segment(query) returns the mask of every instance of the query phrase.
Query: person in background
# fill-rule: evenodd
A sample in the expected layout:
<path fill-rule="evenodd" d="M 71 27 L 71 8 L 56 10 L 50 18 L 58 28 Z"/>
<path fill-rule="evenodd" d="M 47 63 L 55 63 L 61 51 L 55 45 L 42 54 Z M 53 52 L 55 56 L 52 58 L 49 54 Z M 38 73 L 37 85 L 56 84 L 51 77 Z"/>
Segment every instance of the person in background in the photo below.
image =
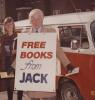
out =
<path fill-rule="evenodd" d="M 33 34 L 34 33 L 38 33 L 36 34 L 41 33 L 49 33 L 53 32 L 58 33 L 58 30 L 55 30 L 55 29 L 51 27 L 52 28 L 48 27 L 50 28 L 45 28 L 43 25 L 44 16 L 43 12 L 39 9 L 32 9 L 34 10 L 30 11 L 29 16 L 29 20 L 31 25 L 31 29 L 29 30 L 24 31 L 24 32 Z M 79 72 L 79 68 L 74 66 L 73 65 L 70 61 L 65 54 L 63 50 L 60 46 L 60 41 L 58 36 L 57 39 L 57 43 L 56 50 L 57 48 L 56 53 L 57 57 L 60 61 L 62 64 L 66 69 L 68 73 L 77 73 Z M 43 92 L 44 93 L 38 92 L 27 92 L 30 97 L 33 96 L 36 98 L 39 98 L 37 97 L 41 98 L 41 99 L 42 100 L 43 97 L 44 98 L 49 98 L 49 95 L 47 95 L 48 93 L 47 94 Z M 35 98 L 31 99 L 32 100 L 39 100 L 39 99 L 33 99 Z M 76 71 L 77 69 L 77 72 Z"/>
<path fill-rule="evenodd" d="M 16 44 L 14 44 L 14 41 L 16 43 L 16 39 L 17 35 L 15 31 L 15 27 L 13 18 L 11 17 L 6 17 L 4 21 L 4 33 L 1 38 L 1 54 L 2 58 L 1 56 L 2 59 L 3 71 L 6 71 L 8 75 L 15 72 L 14 68 L 11 66 L 11 65 L 14 60 L 16 56 Z M 7 90 L 8 98 L 8 100 L 13 100 L 13 96 L 14 82 L 14 78 L 7 78 L 5 79 L 6 83 L 6 86 L 5 86 Z M 22 100 L 23 91 L 22 93 L 22 91 L 18 91 L 17 95 L 18 93 L 18 100 Z"/>

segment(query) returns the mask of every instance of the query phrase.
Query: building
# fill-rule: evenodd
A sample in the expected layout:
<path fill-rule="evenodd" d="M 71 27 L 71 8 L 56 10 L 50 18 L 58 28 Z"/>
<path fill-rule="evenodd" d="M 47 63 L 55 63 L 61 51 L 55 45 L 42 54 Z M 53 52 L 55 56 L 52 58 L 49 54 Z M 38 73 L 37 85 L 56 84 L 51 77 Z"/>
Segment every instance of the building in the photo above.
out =
<path fill-rule="evenodd" d="M 0 0 L 0 22 L 2 22 L 5 17 L 5 0 Z"/>
<path fill-rule="evenodd" d="M 68 13 L 76 12 L 87 11 L 95 10 L 95 0 L 85 0 L 87 1 L 83 0 L 59 0 L 61 1 L 57 0 L 0 0 L 0 16 L 1 14 L 0 19 L 1 22 L 6 16 L 11 16 L 16 20 L 26 19 L 28 17 L 28 13 L 29 13 L 31 9 L 38 8 L 42 10 L 43 10 L 43 11 L 46 16 L 49 15 L 61 14 Z"/>

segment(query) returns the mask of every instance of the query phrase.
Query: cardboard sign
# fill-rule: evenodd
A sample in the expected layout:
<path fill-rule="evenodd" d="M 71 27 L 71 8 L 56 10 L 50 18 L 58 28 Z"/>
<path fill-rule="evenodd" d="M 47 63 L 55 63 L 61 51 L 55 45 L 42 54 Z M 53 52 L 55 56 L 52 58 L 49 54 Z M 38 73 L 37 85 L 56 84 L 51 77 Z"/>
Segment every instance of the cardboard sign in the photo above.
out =
<path fill-rule="evenodd" d="M 15 82 L 15 90 L 32 91 L 38 91 L 53 92 L 55 91 L 55 87 L 56 69 L 56 33 L 38 33 L 40 34 L 34 33 L 20 33 L 22 34 L 18 34 L 17 48 L 16 65 Z"/>

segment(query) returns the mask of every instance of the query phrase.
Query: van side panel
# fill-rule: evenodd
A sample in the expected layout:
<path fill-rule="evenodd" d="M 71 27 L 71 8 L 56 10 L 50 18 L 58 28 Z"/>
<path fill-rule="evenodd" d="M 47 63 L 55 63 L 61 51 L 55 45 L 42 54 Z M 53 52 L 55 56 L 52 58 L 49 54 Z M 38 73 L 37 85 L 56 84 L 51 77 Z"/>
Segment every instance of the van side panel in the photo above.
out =
<path fill-rule="evenodd" d="M 95 73 L 95 55 L 80 54 L 78 53 L 66 53 L 68 57 L 72 63 L 74 65 L 80 67 L 80 71 L 79 74 L 73 75 L 68 77 L 70 78 L 74 81 L 79 88 L 81 92 L 81 93 L 85 99 L 86 100 L 95 100 L 95 79 L 94 81 Z M 65 70 L 62 66 L 62 74 L 64 74 L 64 70 Z"/>

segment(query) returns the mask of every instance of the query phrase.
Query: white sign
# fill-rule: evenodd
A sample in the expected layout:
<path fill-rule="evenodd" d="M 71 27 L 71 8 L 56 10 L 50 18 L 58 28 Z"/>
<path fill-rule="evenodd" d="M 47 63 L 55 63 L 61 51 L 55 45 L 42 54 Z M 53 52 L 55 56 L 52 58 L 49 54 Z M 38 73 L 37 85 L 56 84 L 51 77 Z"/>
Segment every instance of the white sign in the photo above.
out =
<path fill-rule="evenodd" d="M 56 34 L 54 33 L 38 33 L 40 34 L 21 33 L 22 34 L 18 34 L 17 48 L 16 65 L 15 82 L 15 90 L 32 91 L 42 91 L 51 92 L 55 92 L 55 87 L 56 69 Z"/>

